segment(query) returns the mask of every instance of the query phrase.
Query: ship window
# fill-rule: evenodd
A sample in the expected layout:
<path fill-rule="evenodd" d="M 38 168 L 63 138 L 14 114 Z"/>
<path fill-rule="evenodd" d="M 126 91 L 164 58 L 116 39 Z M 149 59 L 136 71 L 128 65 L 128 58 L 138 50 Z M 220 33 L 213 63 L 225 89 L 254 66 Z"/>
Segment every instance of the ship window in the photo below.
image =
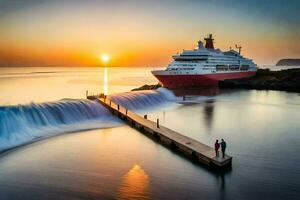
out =
<path fill-rule="evenodd" d="M 231 70 L 239 70 L 239 65 L 230 65 L 229 68 Z"/>
<path fill-rule="evenodd" d="M 242 65 L 240 68 L 241 70 L 246 71 L 249 69 L 249 65 Z"/>
<path fill-rule="evenodd" d="M 219 71 L 228 71 L 228 66 L 226 65 L 216 65 L 216 70 Z"/>

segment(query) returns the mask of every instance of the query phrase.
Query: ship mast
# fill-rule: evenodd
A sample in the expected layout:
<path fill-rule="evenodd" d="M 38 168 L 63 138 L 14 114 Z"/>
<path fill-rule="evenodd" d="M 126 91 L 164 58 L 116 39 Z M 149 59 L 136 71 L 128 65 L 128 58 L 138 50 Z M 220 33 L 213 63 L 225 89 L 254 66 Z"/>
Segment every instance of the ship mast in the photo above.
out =
<path fill-rule="evenodd" d="M 242 47 L 237 45 L 237 43 L 235 46 L 239 51 L 238 50 L 239 54 L 241 54 L 241 51 Z"/>

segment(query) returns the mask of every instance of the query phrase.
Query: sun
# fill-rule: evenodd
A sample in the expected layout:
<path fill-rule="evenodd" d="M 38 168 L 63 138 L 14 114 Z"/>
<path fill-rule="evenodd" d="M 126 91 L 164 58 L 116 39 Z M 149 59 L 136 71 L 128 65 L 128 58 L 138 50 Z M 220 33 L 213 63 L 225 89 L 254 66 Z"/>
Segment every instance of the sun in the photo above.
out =
<path fill-rule="evenodd" d="M 101 57 L 102 62 L 107 63 L 110 59 L 109 55 L 105 54 L 104 53 Z"/>

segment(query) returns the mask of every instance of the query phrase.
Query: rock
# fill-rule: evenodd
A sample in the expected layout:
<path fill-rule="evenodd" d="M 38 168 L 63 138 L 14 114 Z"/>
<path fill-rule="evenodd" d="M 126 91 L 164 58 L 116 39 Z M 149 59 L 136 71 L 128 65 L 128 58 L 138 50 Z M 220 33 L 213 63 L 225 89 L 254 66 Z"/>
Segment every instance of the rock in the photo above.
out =
<path fill-rule="evenodd" d="M 130 91 L 148 90 L 154 90 L 159 88 L 163 86 L 162 85 L 158 83 L 159 84 L 153 85 L 148 85 L 146 84 L 138 88 L 135 88 Z"/>

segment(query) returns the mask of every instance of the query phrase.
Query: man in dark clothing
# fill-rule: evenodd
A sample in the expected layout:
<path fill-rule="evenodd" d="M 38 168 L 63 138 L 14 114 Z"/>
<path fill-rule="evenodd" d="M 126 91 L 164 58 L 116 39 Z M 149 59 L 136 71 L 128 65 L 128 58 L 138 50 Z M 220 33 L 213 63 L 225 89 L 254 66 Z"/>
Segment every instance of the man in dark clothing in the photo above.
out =
<path fill-rule="evenodd" d="M 222 138 L 221 143 L 221 145 L 222 157 L 225 158 L 225 151 L 226 147 L 226 143 Z"/>
<path fill-rule="evenodd" d="M 215 143 L 215 147 L 216 157 L 220 156 L 219 155 L 219 150 L 218 152 L 220 145 L 218 142 L 218 141 L 217 139 Z"/>

